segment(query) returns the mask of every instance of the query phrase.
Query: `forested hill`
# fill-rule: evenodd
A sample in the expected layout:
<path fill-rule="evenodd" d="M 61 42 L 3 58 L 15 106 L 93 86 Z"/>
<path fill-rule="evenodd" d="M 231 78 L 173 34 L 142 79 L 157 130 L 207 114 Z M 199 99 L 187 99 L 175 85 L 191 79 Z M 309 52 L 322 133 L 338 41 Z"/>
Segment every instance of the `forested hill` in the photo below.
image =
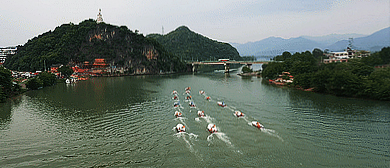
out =
<path fill-rule="evenodd" d="M 95 20 L 90 19 L 82 22 L 77 25 L 72 23 L 68 24 L 64 24 L 58 27 L 53 31 L 49 31 L 31 39 L 23 46 L 19 46 L 17 54 L 7 59 L 4 65 L 11 70 L 26 71 L 33 71 L 42 70 L 49 67 L 54 64 L 62 64 L 66 65 L 70 62 L 81 63 L 85 61 L 93 63 L 94 59 L 99 58 L 104 58 L 108 64 L 118 67 L 123 67 L 130 72 L 142 70 L 147 73 L 156 73 L 161 71 L 183 71 L 186 65 L 177 57 L 169 53 L 154 39 L 145 38 L 142 34 L 130 30 L 125 26 L 116 26 L 104 23 L 97 24 Z"/>
<path fill-rule="evenodd" d="M 147 35 L 147 37 L 154 38 L 163 45 L 166 49 L 182 59 L 191 61 L 192 60 L 197 61 L 195 60 L 203 61 L 210 60 L 215 60 L 221 58 L 227 58 L 237 60 L 241 59 L 237 50 L 233 47 L 230 44 L 216 41 L 203 36 L 192 31 L 188 28 L 184 26 L 180 26 L 175 30 L 165 35 L 153 34 Z"/>

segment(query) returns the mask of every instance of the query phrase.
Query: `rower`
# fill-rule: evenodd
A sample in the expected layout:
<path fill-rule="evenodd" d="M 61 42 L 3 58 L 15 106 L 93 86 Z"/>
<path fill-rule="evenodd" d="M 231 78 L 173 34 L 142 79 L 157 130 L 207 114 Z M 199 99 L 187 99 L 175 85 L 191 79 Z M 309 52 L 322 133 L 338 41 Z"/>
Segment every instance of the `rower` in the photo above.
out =
<path fill-rule="evenodd" d="M 243 113 L 239 111 L 235 111 L 235 116 L 240 117 L 244 116 L 244 114 Z"/>
<path fill-rule="evenodd" d="M 176 102 L 174 103 L 174 107 L 178 107 L 180 104 L 179 100 L 178 102 Z"/>
<path fill-rule="evenodd" d="M 178 111 L 175 111 L 175 112 L 174 116 L 178 117 L 182 117 L 182 113 Z"/>
<path fill-rule="evenodd" d="M 198 117 L 204 117 L 205 116 L 204 111 L 198 111 Z"/>
<path fill-rule="evenodd" d="M 215 124 L 209 124 L 207 127 L 207 128 L 210 133 L 214 133 L 217 132 L 217 128 L 216 128 Z"/>
<path fill-rule="evenodd" d="M 258 122 L 256 121 L 252 121 L 252 125 L 260 129 L 263 128 L 264 128 L 264 126 Z"/>
<path fill-rule="evenodd" d="M 181 124 L 177 124 L 176 129 L 177 132 L 185 132 L 185 126 Z"/>

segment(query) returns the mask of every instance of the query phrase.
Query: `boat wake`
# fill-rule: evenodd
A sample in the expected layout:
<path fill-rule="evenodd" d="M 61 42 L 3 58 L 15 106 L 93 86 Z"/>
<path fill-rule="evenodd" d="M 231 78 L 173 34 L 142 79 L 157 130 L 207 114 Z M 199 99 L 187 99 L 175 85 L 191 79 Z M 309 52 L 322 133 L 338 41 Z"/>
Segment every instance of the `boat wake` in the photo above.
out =
<path fill-rule="evenodd" d="M 186 147 L 188 148 L 190 152 L 194 154 L 198 159 L 199 160 L 203 161 L 202 155 L 196 150 L 195 150 L 193 146 L 195 145 L 191 142 L 189 141 L 192 139 L 197 139 L 198 135 L 191 133 L 181 132 L 179 132 L 173 135 L 179 138 L 182 138 L 185 143 L 186 143 Z M 188 139 L 187 140 L 187 135 L 190 138 Z"/>
<path fill-rule="evenodd" d="M 185 122 L 184 121 L 188 119 L 185 117 L 178 117 L 173 120 L 177 121 L 178 120 L 186 126 Z"/>
<path fill-rule="evenodd" d="M 207 141 L 209 142 L 213 142 L 211 141 L 215 138 L 213 136 L 215 135 L 216 137 L 226 143 L 228 146 L 233 147 L 235 146 L 230 142 L 229 138 L 225 133 L 219 132 L 215 132 L 211 134 L 207 137 Z"/>
<path fill-rule="evenodd" d="M 196 116 L 195 121 L 200 122 L 202 121 L 199 119 L 203 119 L 209 124 L 211 124 L 213 122 L 211 121 L 215 119 L 209 116 L 205 116 L 203 117 L 197 117 Z"/>
<path fill-rule="evenodd" d="M 252 122 L 248 120 L 247 117 L 240 117 L 240 119 L 244 119 L 247 123 L 251 123 Z"/>
<path fill-rule="evenodd" d="M 269 135 L 273 136 L 277 138 L 283 142 L 285 141 L 280 137 L 280 136 L 275 133 L 275 130 L 265 128 L 261 128 L 261 131 L 267 133 Z"/>
<path fill-rule="evenodd" d="M 277 134 L 275 130 L 265 128 L 261 128 L 259 129 L 262 133 L 263 132 L 269 135 L 277 138 L 283 142 L 285 141 Z M 253 126 L 251 121 L 250 123 L 248 120 L 248 125 Z"/>

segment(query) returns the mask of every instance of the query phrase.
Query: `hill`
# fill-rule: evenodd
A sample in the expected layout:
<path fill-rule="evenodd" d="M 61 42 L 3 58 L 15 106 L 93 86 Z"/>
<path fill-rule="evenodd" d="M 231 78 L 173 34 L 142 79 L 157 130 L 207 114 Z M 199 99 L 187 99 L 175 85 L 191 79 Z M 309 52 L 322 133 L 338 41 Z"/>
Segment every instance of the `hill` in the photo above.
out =
<path fill-rule="evenodd" d="M 390 46 L 390 27 L 383 29 L 376 32 L 370 35 L 364 37 L 354 38 L 353 41 L 353 48 L 360 50 L 376 51 L 380 51 L 383 47 L 387 47 Z M 348 44 L 348 40 L 341 40 L 329 46 L 326 47 L 333 51 L 337 51 L 344 50 Z"/>
<path fill-rule="evenodd" d="M 141 34 L 131 31 L 125 26 L 116 26 L 104 23 L 97 24 L 95 20 L 90 19 L 81 22 L 78 26 L 72 23 L 63 25 L 56 27 L 54 31 L 49 31 L 31 39 L 23 46 L 19 46 L 17 54 L 7 59 L 4 66 L 12 70 L 25 71 L 33 71 L 42 70 L 49 67 L 54 64 L 62 64 L 66 65 L 70 62 L 81 63 L 85 61 L 92 62 L 97 58 L 104 58 L 108 64 L 112 66 L 123 67 L 130 73 L 142 70 L 147 73 L 156 73 L 160 71 L 183 71 L 186 65 L 176 57 L 169 53 L 155 40 L 146 38 Z"/>
<path fill-rule="evenodd" d="M 236 49 L 229 44 L 212 40 L 208 38 L 194 32 L 185 26 L 181 26 L 175 30 L 165 35 L 155 34 L 151 34 L 146 36 L 146 37 L 155 39 L 165 47 L 167 51 L 172 53 L 184 60 L 197 60 L 202 61 L 209 60 L 213 60 L 221 58 L 227 58 L 237 60 L 241 59 Z"/>
<path fill-rule="evenodd" d="M 285 39 L 278 37 L 270 37 L 259 41 L 236 45 L 236 47 L 240 53 L 241 56 L 248 56 L 252 55 L 256 56 L 271 55 L 279 55 L 285 51 L 288 51 L 292 53 L 309 50 L 311 51 L 315 48 L 321 47 L 321 44 L 311 40 L 301 37 L 295 38 Z"/>
<path fill-rule="evenodd" d="M 358 34 L 347 34 L 343 35 L 341 34 L 337 35 L 335 34 L 324 36 L 319 37 L 303 36 L 296 38 L 285 39 L 278 37 L 270 37 L 259 41 L 253 42 L 249 42 L 244 44 L 232 43 L 232 45 L 236 47 L 239 52 L 241 56 L 265 56 L 269 55 L 274 56 L 279 55 L 285 51 L 288 51 L 292 53 L 297 52 L 311 51 L 315 48 L 323 49 L 328 49 L 331 51 L 338 51 L 346 49 L 348 45 L 348 38 L 353 36 L 353 43 L 354 49 L 363 50 L 374 51 L 378 51 L 384 47 L 390 46 L 390 27 L 376 32 L 370 35 L 366 36 Z"/>
<path fill-rule="evenodd" d="M 316 42 L 325 45 L 323 46 L 328 46 L 334 44 L 335 42 L 351 38 L 357 38 L 366 36 L 368 35 L 358 34 L 353 33 L 351 34 L 333 34 L 322 36 L 300 36 L 302 37 Z"/>

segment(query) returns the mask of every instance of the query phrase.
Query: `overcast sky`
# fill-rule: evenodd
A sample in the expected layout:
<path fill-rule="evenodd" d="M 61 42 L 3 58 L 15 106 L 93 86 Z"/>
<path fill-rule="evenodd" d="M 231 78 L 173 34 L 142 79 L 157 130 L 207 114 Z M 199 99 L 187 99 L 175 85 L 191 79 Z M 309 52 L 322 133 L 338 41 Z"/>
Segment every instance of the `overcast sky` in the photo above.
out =
<path fill-rule="evenodd" d="M 163 25 L 165 34 L 183 25 L 200 34 L 219 41 L 242 43 L 257 41 L 273 36 L 285 38 L 298 37 L 303 35 L 318 36 L 333 34 L 344 34 L 355 33 L 368 35 L 390 26 L 390 0 L 192 0 L 106 0 L 4 0 L 0 4 L 0 47 L 22 45 L 30 39 L 50 30 L 54 30 L 57 26 L 71 22 L 77 24 L 86 19 L 96 19 L 99 9 L 102 9 L 104 22 L 118 26 L 125 25 L 131 30 L 138 30 L 145 35 L 152 33 L 161 33 Z"/>

